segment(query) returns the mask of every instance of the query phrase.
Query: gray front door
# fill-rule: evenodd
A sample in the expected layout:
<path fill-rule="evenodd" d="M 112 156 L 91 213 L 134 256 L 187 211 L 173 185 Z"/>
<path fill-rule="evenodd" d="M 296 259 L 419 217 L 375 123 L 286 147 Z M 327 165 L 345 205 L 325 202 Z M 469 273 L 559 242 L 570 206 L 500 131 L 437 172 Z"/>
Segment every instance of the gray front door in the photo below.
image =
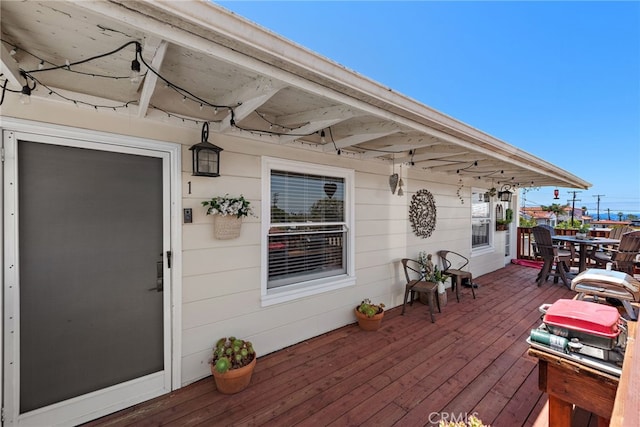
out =
<path fill-rule="evenodd" d="M 148 387 L 153 388 L 167 378 L 167 338 L 165 278 L 170 258 L 166 243 L 167 193 L 166 188 L 167 158 L 137 150 L 103 150 L 82 146 L 14 138 L 13 149 L 16 157 L 17 215 L 16 232 L 17 288 L 9 290 L 6 300 L 7 313 L 17 309 L 17 317 L 4 324 L 17 339 L 8 343 L 13 350 L 5 358 L 19 391 L 5 389 L 5 397 L 13 400 L 13 421 L 22 424 L 40 423 L 39 413 L 52 409 L 59 422 L 72 424 L 83 417 L 73 405 L 80 400 L 86 406 L 93 396 L 102 396 L 93 403 L 99 406 L 110 405 L 103 395 L 130 398 L 150 390 L 139 390 L 141 379 L 155 379 Z"/>

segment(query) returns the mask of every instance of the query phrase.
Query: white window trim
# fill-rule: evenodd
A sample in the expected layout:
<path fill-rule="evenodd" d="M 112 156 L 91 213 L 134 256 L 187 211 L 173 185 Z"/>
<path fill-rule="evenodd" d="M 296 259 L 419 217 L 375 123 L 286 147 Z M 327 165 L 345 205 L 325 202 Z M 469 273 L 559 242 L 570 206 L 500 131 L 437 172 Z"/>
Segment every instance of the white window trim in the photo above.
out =
<path fill-rule="evenodd" d="M 276 158 L 262 157 L 262 191 L 261 226 L 261 303 L 263 307 L 281 303 L 355 285 L 356 281 L 354 264 L 355 256 L 355 229 L 354 225 L 355 193 L 355 175 L 354 170 Z M 301 173 L 334 176 L 344 179 L 345 201 L 345 222 L 348 228 L 347 247 L 347 273 L 339 276 L 308 281 L 273 289 L 267 289 L 268 276 L 268 231 L 270 226 L 271 174 L 272 169 Z"/>
<path fill-rule="evenodd" d="M 471 243 L 471 253 L 472 257 L 478 256 L 495 252 L 494 242 L 495 240 L 495 220 L 496 222 L 495 213 L 495 202 L 492 200 L 490 200 L 489 205 L 489 240 L 488 245 L 477 247 L 474 248 Z M 489 190 L 475 187 L 471 187 L 471 210 L 473 203 L 473 197 L 474 193 L 483 193 Z M 470 221 L 473 225 L 473 216 Z M 470 215 L 472 215 L 472 211 L 470 211 Z M 472 240 L 470 238 L 470 243 Z"/>

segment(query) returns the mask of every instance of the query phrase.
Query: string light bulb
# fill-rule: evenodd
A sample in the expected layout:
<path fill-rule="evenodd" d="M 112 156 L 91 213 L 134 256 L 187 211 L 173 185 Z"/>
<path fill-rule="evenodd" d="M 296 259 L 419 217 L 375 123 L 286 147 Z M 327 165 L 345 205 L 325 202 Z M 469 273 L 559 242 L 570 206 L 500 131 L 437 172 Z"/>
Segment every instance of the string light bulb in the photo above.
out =
<path fill-rule="evenodd" d="M 29 105 L 31 101 L 30 97 L 33 89 L 35 89 L 36 86 L 35 81 L 33 87 L 30 87 L 27 75 L 24 71 L 19 72 L 24 79 L 25 79 L 25 83 L 21 90 L 20 94 L 20 98 L 19 100 L 21 104 L 25 105 Z"/>
<path fill-rule="evenodd" d="M 140 73 L 141 67 L 139 61 L 136 59 L 134 59 L 131 64 L 131 70 L 130 75 L 129 77 L 132 84 L 136 84 L 140 82 L 141 78 L 141 74 Z"/>
<path fill-rule="evenodd" d="M 30 103 L 31 89 L 28 85 L 28 83 L 22 87 L 20 98 L 20 103 L 24 105 L 29 105 Z"/>
<path fill-rule="evenodd" d="M 140 82 L 141 78 L 141 66 L 138 60 L 138 55 L 141 50 L 141 46 L 138 44 L 136 44 L 136 49 L 135 56 L 131 63 L 130 80 L 132 84 L 136 84 Z"/>
<path fill-rule="evenodd" d="M 326 143 L 325 133 L 324 129 L 323 129 L 320 134 L 321 139 L 321 143 Z"/>

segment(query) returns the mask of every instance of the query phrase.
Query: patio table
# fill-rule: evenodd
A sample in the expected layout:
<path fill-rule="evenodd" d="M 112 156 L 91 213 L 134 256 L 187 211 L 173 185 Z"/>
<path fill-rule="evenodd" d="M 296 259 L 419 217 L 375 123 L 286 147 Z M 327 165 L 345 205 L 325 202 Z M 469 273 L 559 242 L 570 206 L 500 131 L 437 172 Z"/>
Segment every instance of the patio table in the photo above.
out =
<path fill-rule="evenodd" d="M 615 239 L 599 237 L 577 238 L 576 236 L 562 235 L 552 235 L 552 240 L 566 242 L 579 246 L 579 262 L 578 271 L 581 272 L 586 269 L 586 255 L 588 246 L 596 248 L 602 245 L 617 245 L 620 243 L 620 239 Z"/>

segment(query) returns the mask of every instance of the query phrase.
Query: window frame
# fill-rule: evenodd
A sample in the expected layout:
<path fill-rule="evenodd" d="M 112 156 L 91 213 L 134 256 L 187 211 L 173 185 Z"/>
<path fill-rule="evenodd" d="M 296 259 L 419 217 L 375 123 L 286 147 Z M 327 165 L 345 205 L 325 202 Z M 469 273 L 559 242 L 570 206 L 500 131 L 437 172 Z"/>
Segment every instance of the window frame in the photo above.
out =
<path fill-rule="evenodd" d="M 354 259 L 355 261 L 355 229 L 354 225 L 355 191 L 355 170 L 343 168 L 269 157 L 262 157 L 262 166 L 261 243 L 261 306 L 268 306 L 355 285 L 356 281 Z M 269 259 L 268 246 L 268 236 L 271 225 L 271 170 L 284 171 L 298 173 L 329 176 L 344 179 L 344 222 L 347 228 L 345 241 L 346 247 L 346 273 L 334 276 L 304 281 L 284 286 L 268 289 L 268 265 Z"/>
<path fill-rule="evenodd" d="M 481 202 L 475 199 L 480 195 L 485 195 L 483 194 L 489 190 L 480 188 L 473 187 L 471 190 L 471 209 L 470 213 L 471 219 L 471 234 L 470 243 L 472 255 L 477 255 L 494 251 L 494 244 L 495 222 L 496 221 L 495 214 L 495 203 L 491 200 L 487 202 L 483 201 Z M 487 221 L 488 227 L 487 243 L 482 245 L 474 246 L 473 241 L 473 227 L 475 222 L 480 221 L 480 218 L 473 218 L 473 207 L 474 203 L 486 203 L 488 206 L 488 216 L 481 218 Z"/>

